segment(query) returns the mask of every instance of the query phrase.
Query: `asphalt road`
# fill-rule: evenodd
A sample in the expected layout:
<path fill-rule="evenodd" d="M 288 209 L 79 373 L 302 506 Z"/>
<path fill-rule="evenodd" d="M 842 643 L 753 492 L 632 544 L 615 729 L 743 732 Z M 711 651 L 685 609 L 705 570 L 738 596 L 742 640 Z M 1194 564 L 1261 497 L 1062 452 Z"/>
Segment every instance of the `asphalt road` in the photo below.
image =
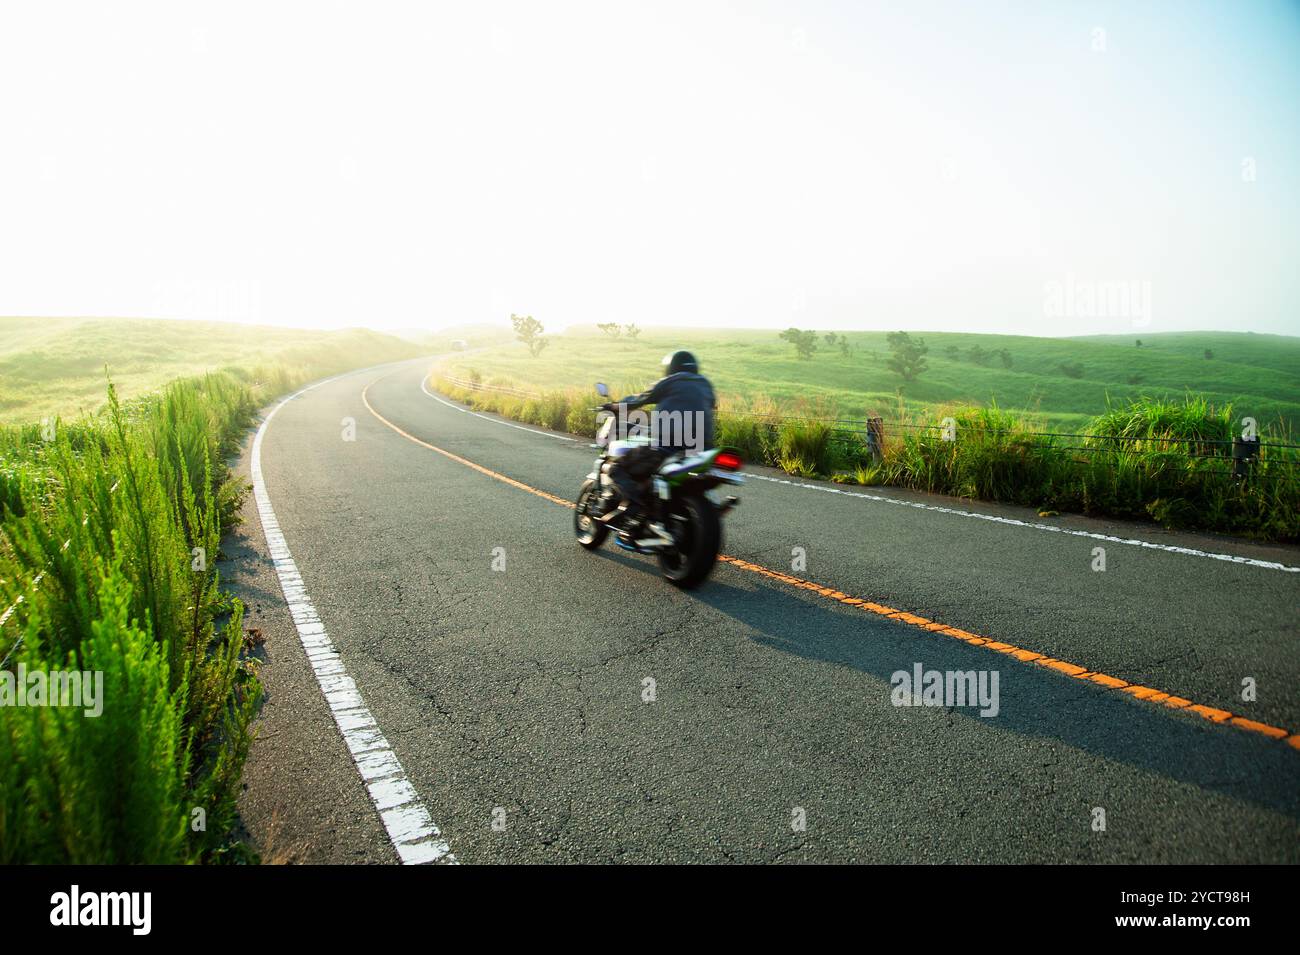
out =
<path fill-rule="evenodd" d="M 416 796 L 458 862 L 1294 862 L 1300 859 L 1300 748 L 1210 719 L 871 611 L 744 566 L 721 563 L 703 589 L 683 594 L 660 579 L 652 558 L 578 548 L 570 510 L 481 469 L 570 501 L 595 454 L 588 446 L 461 411 L 422 390 L 426 361 L 345 375 L 286 402 L 266 428 L 260 456 L 265 489 L 314 608 Z M 1300 574 L 1262 565 L 1300 566 L 1300 550 L 1074 517 L 1040 519 L 1031 512 L 891 490 L 802 486 L 753 479 L 725 523 L 724 552 L 749 563 L 995 641 L 1280 729 L 1300 733 L 1300 661 L 1295 654 Z M 272 860 L 397 862 L 400 857 L 334 720 L 282 596 L 254 505 L 231 544 L 229 577 L 249 605 L 248 625 L 263 632 L 267 697 L 248 767 L 241 812 L 253 839 Z M 998 715 L 967 706 L 899 707 L 891 702 L 893 672 L 997 671 Z M 1093 570 L 1097 546 L 1106 548 L 1105 571 Z M 1167 547 L 1262 562 L 1237 563 Z M 807 565 L 791 569 L 799 547 Z"/>

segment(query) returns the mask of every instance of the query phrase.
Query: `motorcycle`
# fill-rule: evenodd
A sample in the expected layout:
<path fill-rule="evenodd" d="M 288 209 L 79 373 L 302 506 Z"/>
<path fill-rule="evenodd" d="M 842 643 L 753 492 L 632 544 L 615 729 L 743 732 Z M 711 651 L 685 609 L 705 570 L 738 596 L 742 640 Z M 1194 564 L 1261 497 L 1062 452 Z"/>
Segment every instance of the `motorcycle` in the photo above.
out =
<path fill-rule="evenodd" d="M 698 453 L 681 452 L 667 456 L 650 478 L 653 493 L 647 495 L 644 538 L 617 542 L 625 550 L 656 555 L 663 577 L 679 588 L 692 589 L 704 581 L 711 571 L 721 547 L 721 517 L 740 502 L 735 495 L 718 502 L 712 494 L 716 487 L 743 485 L 742 460 L 732 449 L 714 448 Z M 616 439 L 617 416 L 611 414 L 602 424 L 592 447 L 602 449 L 576 498 L 574 525 L 578 544 L 591 551 L 600 548 L 612 527 L 600 519 L 618 509 L 623 496 L 609 473 L 614 463 L 637 447 L 651 444 L 643 428 L 629 428 L 624 438 Z M 595 385 L 600 396 L 609 398 L 609 389 L 603 382 Z M 592 411 L 607 410 L 603 405 Z"/>

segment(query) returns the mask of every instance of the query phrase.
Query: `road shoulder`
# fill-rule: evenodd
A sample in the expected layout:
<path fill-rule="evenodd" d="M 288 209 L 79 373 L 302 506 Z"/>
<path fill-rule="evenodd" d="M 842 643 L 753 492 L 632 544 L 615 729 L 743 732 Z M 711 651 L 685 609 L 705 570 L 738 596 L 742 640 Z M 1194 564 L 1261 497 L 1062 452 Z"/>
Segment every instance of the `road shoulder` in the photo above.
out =
<path fill-rule="evenodd" d="M 240 508 L 241 524 L 229 530 L 223 541 L 223 585 L 245 604 L 244 628 L 262 641 L 257 650 L 265 696 L 253 729 L 255 734 L 245 767 L 238 808 L 249 838 L 265 863 L 316 864 L 394 863 L 398 861 L 315 678 L 279 586 L 251 491 Z M 251 484 L 250 464 L 253 430 L 249 431 L 234 471 L 245 482 Z"/>

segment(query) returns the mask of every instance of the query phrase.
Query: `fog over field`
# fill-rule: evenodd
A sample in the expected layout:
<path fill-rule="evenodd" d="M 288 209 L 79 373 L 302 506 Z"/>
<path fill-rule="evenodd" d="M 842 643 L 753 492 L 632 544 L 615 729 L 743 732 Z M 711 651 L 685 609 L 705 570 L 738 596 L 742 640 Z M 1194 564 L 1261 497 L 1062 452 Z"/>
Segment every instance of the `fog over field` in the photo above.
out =
<path fill-rule="evenodd" d="M 40 94 L 0 96 L 0 125 L 10 146 L 0 153 L 0 314 L 190 318 L 311 328 L 445 326 L 534 314 L 553 328 L 618 319 L 648 325 L 954 331 L 1058 336 L 1204 330 L 1298 333 L 1300 271 L 1293 267 L 1300 223 L 1299 9 L 1294 3 L 804 4 L 771 1 L 734 6 L 693 3 L 230 3 L 211 8 L 159 2 L 8 5 L 0 21 L 0 88 Z"/>

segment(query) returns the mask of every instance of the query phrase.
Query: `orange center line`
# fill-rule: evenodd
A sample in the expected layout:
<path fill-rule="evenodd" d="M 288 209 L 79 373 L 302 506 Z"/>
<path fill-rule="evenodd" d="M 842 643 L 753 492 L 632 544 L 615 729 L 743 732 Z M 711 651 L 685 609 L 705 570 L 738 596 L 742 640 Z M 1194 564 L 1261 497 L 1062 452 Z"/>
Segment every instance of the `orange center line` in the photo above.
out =
<path fill-rule="evenodd" d="M 1202 705 L 1157 689 L 1129 682 L 1086 667 L 985 637 L 920 616 L 847 594 L 829 587 L 729 555 L 719 555 L 718 560 L 738 569 L 756 574 L 849 606 L 936 634 L 1011 656 L 1023 662 L 1042 666 L 1072 678 L 1084 680 L 1108 689 L 1117 690 L 1140 700 L 1194 713 L 1214 723 L 1230 725 L 1277 740 L 1282 740 L 1300 752 L 1300 736 L 1285 729 L 1258 722 L 1224 710 Z M 368 392 L 372 382 L 363 389 L 362 400 L 372 415 L 395 432 L 413 442 L 484 475 L 572 510 L 575 504 L 469 460 L 414 436 L 380 414 L 369 402 Z"/>

